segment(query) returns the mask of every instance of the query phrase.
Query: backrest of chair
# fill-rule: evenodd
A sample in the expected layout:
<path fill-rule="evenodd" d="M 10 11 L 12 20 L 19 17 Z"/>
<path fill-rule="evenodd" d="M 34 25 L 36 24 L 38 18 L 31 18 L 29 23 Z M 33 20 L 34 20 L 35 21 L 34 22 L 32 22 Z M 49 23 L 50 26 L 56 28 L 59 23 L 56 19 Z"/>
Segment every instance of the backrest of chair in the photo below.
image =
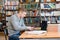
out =
<path fill-rule="evenodd" d="M 4 30 L 4 34 L 7 35 L 8 35 L 8 29 L 6 27 Z"/>

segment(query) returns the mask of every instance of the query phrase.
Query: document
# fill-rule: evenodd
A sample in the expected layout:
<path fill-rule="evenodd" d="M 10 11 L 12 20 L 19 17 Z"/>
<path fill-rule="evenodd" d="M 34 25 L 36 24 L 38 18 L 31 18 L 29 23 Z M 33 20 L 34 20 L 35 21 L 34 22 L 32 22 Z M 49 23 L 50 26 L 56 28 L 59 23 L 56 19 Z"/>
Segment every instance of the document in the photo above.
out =
<path fill-rule="evenodd" d="M 42 31 L 44 30 L 39 31 L 35 30 L 34 31 L 30 31 L 26 32 L 28 34 L 39 35 L 46 33 L 48 31 Z"/>

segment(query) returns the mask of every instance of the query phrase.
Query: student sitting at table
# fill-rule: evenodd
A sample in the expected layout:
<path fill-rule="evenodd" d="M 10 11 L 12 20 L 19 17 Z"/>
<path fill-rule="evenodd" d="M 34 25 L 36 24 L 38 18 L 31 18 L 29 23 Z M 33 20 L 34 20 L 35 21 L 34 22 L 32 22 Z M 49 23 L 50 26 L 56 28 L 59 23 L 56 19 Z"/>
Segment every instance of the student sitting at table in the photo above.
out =
<path fill-rule="evenodd" d="M 18 13 L 11 16 L 9 21 L 8 24 L 8 35 L 9 33 L 8 37 L 9 35 L 9 40 L 19 40 L 20 32 L 20 31 L 25 30 L 33 30 L 33 27 L 30 27 L 29 25 L 29 27 L 24 24 L 24 20 L 23 19 L 26 15 L 26 10 L 24 8 L 20 8 L 18 11 Z"/>

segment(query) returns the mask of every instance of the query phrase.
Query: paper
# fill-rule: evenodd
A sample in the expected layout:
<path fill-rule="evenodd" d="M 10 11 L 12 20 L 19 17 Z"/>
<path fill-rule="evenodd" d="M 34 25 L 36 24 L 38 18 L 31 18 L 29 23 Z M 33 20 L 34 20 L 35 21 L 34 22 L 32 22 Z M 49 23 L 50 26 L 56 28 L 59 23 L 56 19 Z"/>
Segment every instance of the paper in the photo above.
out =
<path fill-rule="evenodd" d="M 36 0 L 36 2 L 39 2 L 39 0 Z"/>
<path fill-rule="evenodd" d="M 56 0 L 56 1 L 60 1 L 60 0 Z"/>
<path fill-rule="evenodd" d="M 36 35 L 37 34 L 38 35 L 46 33 L 48 31 L 44 31 L 40 30 L 42 31 L 30 31 L 25 33 L 30 34 Z"/>

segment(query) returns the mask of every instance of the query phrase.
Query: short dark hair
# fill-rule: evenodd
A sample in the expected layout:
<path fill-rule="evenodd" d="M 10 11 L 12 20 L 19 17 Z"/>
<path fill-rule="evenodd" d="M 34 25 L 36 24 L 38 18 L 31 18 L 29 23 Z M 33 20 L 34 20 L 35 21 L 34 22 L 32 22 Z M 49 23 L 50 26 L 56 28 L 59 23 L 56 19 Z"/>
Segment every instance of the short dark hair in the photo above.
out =
<path fill-rule="evenodd" d="M 18 9 L 18 14 L 19 12 L 20 11 L 26 11 L 24 12 L 28 11 L 26 9 L 21 7 L 21 8 Z"/>

